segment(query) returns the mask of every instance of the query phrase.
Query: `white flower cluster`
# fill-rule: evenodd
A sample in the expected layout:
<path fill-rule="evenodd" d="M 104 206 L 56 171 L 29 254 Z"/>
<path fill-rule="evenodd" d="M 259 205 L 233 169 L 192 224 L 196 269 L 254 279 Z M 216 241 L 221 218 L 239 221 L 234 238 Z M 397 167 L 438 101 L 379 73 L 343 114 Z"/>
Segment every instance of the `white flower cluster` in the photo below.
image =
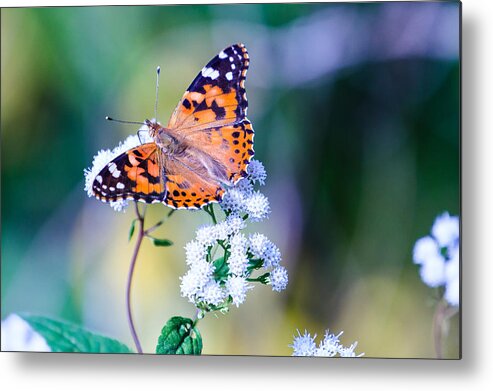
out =
<path fill-rule="evenodd" d="M 444 297 L 451 306 L 459 306 L 459 287 L 460 283 L 459 276 L 459 256 L 460 252 L 459 243 L 459 218 L 456 216 L 451 216 L 446 212 L 436 218 L 433 225 L 431 235 L 419 239 L 415 244 L 413 251 L 413 259 L 415 263 L 421 266 L 420 271 L 420 276 L 424 283 L 431 287 L 445 286 L 445 292 Z"/>
<path fill-rule="evenodd" d="M 247 177 L 241 180 L 233 187 L 227 190 L 221 206 L 226 215 L 226 219 L 218 224 L 202 226 L 197 230 L 195 239 L 185 246 L 186 260 L 189 270 L 181 279 L 181 294 L 198 307 L 207 310 L 227 308 L 229 303 L 239 306 L 245 301 L 247 292 L 254 287 L 252 282 L 256 281 L 265 284 L 270 284 L 273 291 L 283 291 L 288 283 L 288 272 L 281 264 L 281 254 L 279 248 L 261 233 L 255 233 L 248 236 L 241 232 L 246 226 L 248 220 L 258 221 L 267 217 L 270 211 L 268 199 L 253 187 L 254 183 L 265 184 L 266 173 L 262 163 L 256 160 L 251 160 Z M 252 275 L 254 271 L 265 271 L 257 278 Z M 218 250 L 223 253 L 223 256 L 213 259 Z"/>
<path fill-rule="evenodd" d="M 51 350 L 45 339 L 30 326 L 29 323 L 16 314 L 11 314 L 6 319 L 1 322 L 1 351 L 27 351 L 50 352 Z"/>
<path fill-rule="evenodd" d="M 92 167 L 84 169 L 85 181 L 85 190 L 90 198 L 94 195 L 92 188 L 93 183 L 96 177 L 106 165 L 121 154 L 143 143 L 152 141 L 151 136 L 147 133 L 148 127 L 144 125 L 139 129 L 140 138 L 136 135 L 130 135 L 122 142 L 118 146 L 111 150 L 107 149 L 100 150 L 93 158 Z M 114 202 L 110 202 L 109 205 L 119 212 L 124 211 L 128 205 L 126 199 Z"/>
<path fill-rule="evenodd" d="M 338 335 L 330 334 L 328 329 L 325 333 L 324 338 L 320 343 L 318 347 L 315 342 L 316 334 L 312 337 L 307 331 L 302 335 L 298 329 L 297 331 L 299 335 L 294 337 L 293 344 L 288 346 L 293 347 L 293 356 L 309 356 L 332 357 L 336 356 L 343 357 L 360 357 L 364 355 L 364 353 L 357 355 L 354 351 L 357 345 L 356 341 L 348 347 L 343 346 L 340 342 L 339 337 L 343 334 L 342 330 Z"/>
<path fill-rule="evenodd" d="M 234 186 L 226 190 L 221 203 L 221 208 L 226 211 L 236 214 L 247 214 L 251 221 L 261 221 L 268 217 L 270 213 L 270 206 L 267 197 L 260 192 L 254 190 L 254 184 L 258 183 L 261 185 L 265 184 L 265 180 L 267 175 L 265 169 L 260 161 L 252 159 L 249 164 L 247 170 L 247 179 L 242 179 Z"/>

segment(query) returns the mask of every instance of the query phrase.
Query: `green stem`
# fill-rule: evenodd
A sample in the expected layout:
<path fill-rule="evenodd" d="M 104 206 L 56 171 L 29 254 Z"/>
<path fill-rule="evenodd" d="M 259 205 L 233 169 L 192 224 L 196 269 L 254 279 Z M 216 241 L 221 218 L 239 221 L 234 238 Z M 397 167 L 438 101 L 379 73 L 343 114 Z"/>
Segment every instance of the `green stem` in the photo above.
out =
<path fill-rule="evenodd" d="M 166 220 L 170 218 L 171 216 L 175 211 L 175 209 L 171 209 L 167 216 L 161 220 L 153 226 L 149 228 L 144 232 L 145 236 L 147 236 L 163 224 Z"/>
<path fill-rule="evenodd" d="M 134 272 L 137 258 L 145 233 L 144 228 L 145 208 L 143 214 L 141 214 L 137 202 L 135 202 L 135 207 L 139 226 L 138 229 L 138 235 L 136 243 L 132 257 L 130 262 L 130 266 L 127 280 L 126 293 L 126 298 L 127 316 L 132 337 L 136 346 L 137 352 L 141 354 L 143 353 L 141 345 L 138 337 L 136 331 L 133 319 L 131 307 L 131 290 Z"/>
<path fill-rule="evenodd" d="M 212 219 L 214 224 L 217 224 L 217 220 L 214 213 L 213 205 L 211 204 L 204 206 L 204 210 L 210 215 Z"/>

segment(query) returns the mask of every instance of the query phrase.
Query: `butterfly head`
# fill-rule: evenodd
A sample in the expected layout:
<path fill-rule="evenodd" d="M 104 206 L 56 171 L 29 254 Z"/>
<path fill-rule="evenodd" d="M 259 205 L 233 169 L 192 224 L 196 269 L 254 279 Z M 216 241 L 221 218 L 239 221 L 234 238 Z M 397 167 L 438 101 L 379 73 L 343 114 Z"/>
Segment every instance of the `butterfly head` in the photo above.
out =
<path fill-rule="evenodd" d="M 144 122 L 147 127 L 148 127 L 150 136 L 154 139 L 155 143 L 160 147 L 163 152 L 170 153 L 177 153 L 181 151 L 187 147 L 183 144 L 180 144 L 177 138 L 173 136 L 169 133 L 169 129 L 163 127 L 160 123 L 146 119 Z"/>
<path fill-rule="evenodd" d="M 158 122 L 149 120 L 150 119 L 146 119 L 144 122 L 144 124 L 148 127 L 150 136 L 154 138 L 155 139 L 156 138 L 158 134 L 160 129 L 162 129 L 162 126 Z"/>

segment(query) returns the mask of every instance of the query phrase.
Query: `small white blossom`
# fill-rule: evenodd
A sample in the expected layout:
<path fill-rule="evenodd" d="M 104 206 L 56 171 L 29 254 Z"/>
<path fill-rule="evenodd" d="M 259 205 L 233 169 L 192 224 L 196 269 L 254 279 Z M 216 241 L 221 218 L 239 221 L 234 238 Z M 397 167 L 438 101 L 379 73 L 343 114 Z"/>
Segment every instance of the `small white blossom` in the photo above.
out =
<path fill-rule="evenodd" d="M 456 216 L 450 216 L 447 211 L 435 219 L 432 229 L 432 235 L 421 238 L 416 243 L 413 250 L 413 259 L 414 263 L 421 265 L 419 273 L 424 283 L 431 287 L 445 286 L 445 298 L 450 304 L 455 306 L 459 304 L 459 218 Z"/>
<path fill-rule="evenodd" d="M 314 356 L 316 349 L 316 345 L 315 341 L 316 333 L 313 338 L 305 329 L 305 332 L 302 336 L 298 329 L 297 331 L 299 335 L 294 337 L 293 344 L 288 346 L 293 347 L 293 356 Z"/>
<path fill-rule="evenodd" d="M 221 241 L 226 240 L 228 236 L 230 233 L 230 228 L 227 222 L 225 221 L 224 221 L 217 224 L 213 227 L 213 239 L 217 241 Z"/>
<path fill-rule="evenodd" d="M 343 333 L 342 331 L 337 335 L 329 333 L 329 330 L 326 330 L 324 338 L 320 343 L 318 347 L 315 342 L 316 334 L 312 337 L 306 330 L 302 336 L 298 329 L 298 336 L 294 338 L 293 344 L 288 346 L 293 347 L 293 356 L 316 356 L 333 357 L 337 355 L 341 357 L 360 357 L 364 355 L 364 353 L 357 355 L 354 351 L 358 342 L 354 342 L 351 346 L 346 347 L 340 344 L 339 338 Z"/>
<path fill-rule="evenodd" d="M 255 191 L 245 202 L 246 210 L 248 214 L 252 221 L 260 221 L 264 219 L 269 216 L 270 210 L 270 206 L 267 197 L 258 191 Z"/>
<path fill-rule="evenodd" d="M 360 357 L 364 355 L 364 353 L 362 353 L 357 356 L 356 355 L 356 354 L 354 351 L 357 346 L 358 342 L 355 342 L 348 347 L 340 346 L 339 349 L 339 353 L 340 357 L 356 357 Z"/>
<path fill-rule="evenodd" d="M 263 260 L 264 258 L 264 266 L 267 268 L 274 268 L 278 266 L 281 260 L 281 253 L 279 249 L 276 245 L 271 242 L 270 241 L 267 245 L 265 250 Z"/>
<path fill-rule="evenodd" d="M 218 305 L 224 300 L 226 296 L 226 292 L 220 285 L 217 281 L 211 279 L 204 287 L 201 294 L 200 293 L 200 298 L 204 300 L 207 303 L 213 305 Z"/>
<path fill-rule="evenodd" d="M 458 245 L 451 251 L 451 259 L 447 263 L 445 267 L 446 283 L 445 292 L 444 297 L 450 305 L 454 306 L 458 306 L 460 301 L 460 288 L 459 251 L 459 247 Z"/>
<path fill-rule="evenodd" d="M 244 253 L 236 252 L 231 254 L 227 261 L 231 273 L 236 276 L 243 276 L 247 268 L 248 264 L 248 259 Z"/>
<path fill-rule="evenodd" d="M 126 200 L 119 200 L 115 201 L 110 201 L 110 205 L 115 211 L 120 212 L 126 212 L 126 210 L 128 206 L 128 201 Z"/>
<path fill-rule="evenodd" d="M 180 285 L 182 296 L 188 297 L 191 302 L 194 302 L 195 297 L 211 279 L 214 272 L 214 265 L 208 262 L 204 259 L 200 260 L 196 260 L 191 266 L 189 270 L 181 279 L 181 285 Z"/>
<path fill-rule="evenodd" d="M 229 235 L 237 233 L 246 227 L 246 224 L 244 220 L 239 216 L 235 214 L 231 214 L 231 215 L 227 217 L 226 222 L 228 226 L 228 231 Z"/>
<path fill-rule="evenodd" d="M 196 231 L 196 238 L 197 242 L 206 247 L 213 245 L 215 241 L 216 234 L 214 226 L 210 225 L 206 225 L 201 227 Z"/>
<path fill-rule="evenodd" d="M 189 270 L 184 276 L 180 277 L 181 283 L 180 285 L 181 295 L 188 298 L 190 302 L 194 302 L 195 295 L 198 293 L 201 288 L 197 274 Z"/>
<path fill-rule="evenodd" d="M 116 157 L 127 151 L 140 145 L 141 145 L 141 142 L 139 138 L 136 134 L 134 134 L 129 136 L 122 142 L 119 145 L 112 150 L 114 157 Z M 143 142 L 151 141 L 152 141 L 152 139 L 148 139 L 147 141 L 144 138 Z"/>
<path fill-rule="evenodd" d="M 458 240 L 459 236 L 459 218 L 456 216 L 450 216 L 448 212 L 446 212 L 436 218 L 432 228 L 432 234 L 437 241 L 440 247 L 448 247 L 455 244 Z"/>
<path fill-rule="evenodd" d="M 206 253 L 206 248 L 199 241 L 195 240 L 186 244 L 185 248 L 186 256 L 186 264 L 191 265 L 195 263 L 205 259 Z"/>
<path fill-rule="evenodd" d="M 449 261 L 446 263 L 445 270 L 446 279 L 448 280 L 452 280 L 458 278 L 459 278 L 459 258 L 460 256 L 459 247 L 458 245 L 451 249 Z"/>
<path fill-rule="evenodd" d="M 43 352 L 50 352 L 51 350 L 45 339 L 30 326 L 29 323 L 16 314 L 11 314 L 1 322 L 1 351 L 28 351 L 32 352 L 36 351 Z"/>
<path fill-rule="evenodd" d="M 460 284 L 458 276 L 457 278 L 450 280 L 448 280 L 446 286 L 445 290 L 444 297 L 450 305 L 454 306 L 458 306 L 460 302 Z"/>
<path fill-rule="evenodd" d="M 244 193 L 240 190 L 234 187 L 233 187 L 226 190 L 221 203 L 221 209 L 228 210 L 235 214 L 243 213 L 245 208 L 245 197 Z"/>
<path fill-rule="evenodd" d="M 257 181 L 260 185 L 264 185 L 267 177 L 267 174 L 265 169 L 262 163 L 256 159 L 252 159 L 249 164 L 247 170 L 248 178 L 252 183 L 256 183 Z"/>
<path fill-rule="evenodd" d="M 287 271 L 284 267 L 280 266 L 279 266 L 270 272 L 270 274 L 269 279 L 272 286 L 272 290 L 280 292 L 281 291 L 285 289 L 286 289 L 288 282 L 288 275 Z"/>
<path fill-rule="evenodd" d="M 434 239 L 429 236 L 425 236 L 427 237 L 420 238 L 415 244 L 413 251 L 413 259 L 415 264 L 421 264 L 427 261 L 431 257 L 435 257 L 440 256 L 440 251 L 439 247 L 437 243 Z"/>
<path fill-rule="evenodd" d="M 240 233 L 238 233 L 230 237 L 231 253 L 234 254 L 238 254 L 245 255 L 247 250 L 248 241 L 244 234 Z"/>
<path fill-rule="evenodd" d="M 314 355 L 316 356 L 331 357 L 335 356 L 340 350 L 341 344 L 340 346 L 339 338 L 343 333 L 342 331 L 337 335 L 329 333 L 329 330 L 326 330 L 323 341 L 321 342 Z"/>
<path fill-rule="evenodd" d="M 444 284 L 446 280 L 445 277 L 445 260 L 440 256 L 433 257 L 429 257 L 426 262 L 422 264 L 420 271 L 420 276 L 424 283 L 431 287 L 437 287 Z"/>
<path fill-rule="evenodd" d="M 261 259 L 263 259 L 266 252 L 271 243 L 268 238 L 264 235 L 260 233 L 255 233 L 249 236 L 249 246 L 250 250 L 254 257 Z"/>
<path fill-rule="evenodd" d="M 192 272 L 196 274 L 197 274 L 201 287 L 205 285 L 214 272 L 214 266 L 212 263 L 208 262 L 204 259 L 197 261 L 191 265 L 190 270 Z"/>
<path fill-rule="evenodd" d="M 232 298 L 233 302 L 237 307 L 245 301 L 247 291 L 253 288 L 253 286 L 247 282 L 245 278 L 237 276 L 232 276 L 226 281 L 226 286 L 228 293 Z"/>
<path fill-rule="evenodd" d="M 243 179 L 239 181 L 239 182 L 235 184 L 234 188 L 242 193 L 246 199 L 250 195 L 254 192 L 254 188 L 253 185 L 250 181 L 246 179 Z"/>

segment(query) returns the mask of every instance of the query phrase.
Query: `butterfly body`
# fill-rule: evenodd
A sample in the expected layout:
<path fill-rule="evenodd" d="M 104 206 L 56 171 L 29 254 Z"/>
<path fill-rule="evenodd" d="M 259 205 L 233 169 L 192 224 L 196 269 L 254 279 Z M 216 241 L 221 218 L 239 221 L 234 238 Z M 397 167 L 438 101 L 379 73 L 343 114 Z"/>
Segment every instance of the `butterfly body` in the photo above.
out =
<path fill-rule="evenodd" d="M 154 140 L 157 146 L 161 149 L 163 153 L 173 155 L 178 155 L 186 149 L 187 145 L 185 141 L 178 135 L 178 137 L 174 136 L 170 133 L 170 129 L 165 128 L 160 124 L 146 119 L 144 122 L 149 130 L 149 134 Z"/>
<path fill-rule="evenodd" d="M 149 203 L 164 203 L 172 208 L 183 209 L 197 209 L 212 202 L 220 201 L 224 192 L 224 187 L 235 183 L 245 176 L 248 164 L 253 155 L 253 138 L 254 134 L 250 121 L 246 118 L 247 104 L 244 82 L 249 63 L 248 53 L 242 43 L 225 48 L 205 66 L 189 87 L 178 104 L 166 127 L 157 122 L 148 120 L 144 122 L 154 142 L 140 145 L 125 152 L 106 165 L 96 177 L 93 183 L 93 191 L 96 197 L 104 202 L 131 199 Z"/>

